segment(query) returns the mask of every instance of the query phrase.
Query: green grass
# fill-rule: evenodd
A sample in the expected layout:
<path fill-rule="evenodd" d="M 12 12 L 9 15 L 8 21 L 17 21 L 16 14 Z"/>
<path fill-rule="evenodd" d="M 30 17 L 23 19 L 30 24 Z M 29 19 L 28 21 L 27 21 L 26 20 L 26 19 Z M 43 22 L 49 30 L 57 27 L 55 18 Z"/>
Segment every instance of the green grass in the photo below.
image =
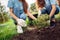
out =
<path fill-rule="evenodd" d="M 17 34 L 16 30 L 16 26 L 14 25 L 13 20 L 10 20 L 7 22 L 3 24 L 7 24 L 3 26 L 0 26 L 0 40 L 12 40 L 10 39 L 14 36 L 13 35 Z"/>
<path fill-rule="evenodd" d="M 0 40 L 11 40 L 12 39 L 14 35 L 18 34 L 16 30 L 16 26 L 11 18 L 9 21 L 4 23 L 4 25 L 1 25 L 0 23 Z M 26 20 L 27 26 L 29 22 L 28 19 L 28 17 Z M 23 29 L 25 29 L 24 27 Z"/>

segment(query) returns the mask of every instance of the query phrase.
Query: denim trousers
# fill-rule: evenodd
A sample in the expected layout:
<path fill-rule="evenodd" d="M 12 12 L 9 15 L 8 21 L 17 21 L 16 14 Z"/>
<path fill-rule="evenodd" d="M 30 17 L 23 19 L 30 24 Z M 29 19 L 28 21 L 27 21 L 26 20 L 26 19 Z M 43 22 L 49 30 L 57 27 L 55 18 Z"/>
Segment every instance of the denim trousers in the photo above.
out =
<path fill-rule="evenodd" d="M 49 15 L 52 9 L 52 6 L 51 5 L 47 5 L 46 7 L 45 5 L 45 8 L 41 10 L 42 14 L 46 14 L 47 13 Z M 55 15 L 59 13 L 59 10 L 56 6 L 56 10 L 54 14 L 51 18 L 51 19 L 55 17 Z"/>

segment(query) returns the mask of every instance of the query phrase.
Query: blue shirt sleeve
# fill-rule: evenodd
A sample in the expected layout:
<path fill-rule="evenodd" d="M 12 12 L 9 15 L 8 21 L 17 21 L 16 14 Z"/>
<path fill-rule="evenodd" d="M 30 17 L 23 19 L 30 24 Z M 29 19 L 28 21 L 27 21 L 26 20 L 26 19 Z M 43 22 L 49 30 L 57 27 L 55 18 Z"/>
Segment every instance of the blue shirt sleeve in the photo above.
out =
<path fill-rule="evenodd" d="M 9 0 L 8 3 L 8 5 L 6 5 L 10 8 L 13 8 L 14 6 L 14 0 Z"/>
<path fill-rule="evenodd" d="M 55 5 L 56 4 L 56 0 L 50 0 L 51 5 L 54 4 Z"/>

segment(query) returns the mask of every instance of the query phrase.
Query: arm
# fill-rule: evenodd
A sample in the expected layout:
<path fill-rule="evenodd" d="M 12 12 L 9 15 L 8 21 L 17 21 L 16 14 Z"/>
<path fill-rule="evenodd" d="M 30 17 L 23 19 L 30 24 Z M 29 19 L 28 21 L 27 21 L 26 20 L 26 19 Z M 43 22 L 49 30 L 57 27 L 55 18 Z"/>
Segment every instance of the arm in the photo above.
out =
<path fill-rule="evenodd" d="M 27 15 L 34 20 L 36 19 L 27 9 Z"/>
<path fill-rule="evenodd" d="M 52 9 L 49 16 L 52 17 L 54 14 L 56 10 L 56 6 L 54 5 L 52 5 Z"/>
<path fill-rule="evenodd" d="M 24 20 L 22 19 L 20 19 L 13 14 L 13 10 L 14 9 L 10 8 L 10 15 L 17 21 L 18 25 L 23 26 L 23 27 L 27 26 Z"/>
<path fill-rule="evenodd" d="M 54 14 L 56 10 L 56 0 L 50 0 L 50 1 L 52 8 L 52 9 L 49 16 L 52 17 Z"/>
<path fill-rule="evenodd" d="M 13 10 L 14 9 L 10 8 L 10 14 L 15 20 L 20 19 L 14 15 Z"/>
<path fill-rule="evenodd" d="M 13 12 L 14 2 L 14 0 L 9 0 L 8 3 L 7 7 L 8 6 L 9 7 L 10 15 L 16 20 L 19 18 L 15 16 Z"/>

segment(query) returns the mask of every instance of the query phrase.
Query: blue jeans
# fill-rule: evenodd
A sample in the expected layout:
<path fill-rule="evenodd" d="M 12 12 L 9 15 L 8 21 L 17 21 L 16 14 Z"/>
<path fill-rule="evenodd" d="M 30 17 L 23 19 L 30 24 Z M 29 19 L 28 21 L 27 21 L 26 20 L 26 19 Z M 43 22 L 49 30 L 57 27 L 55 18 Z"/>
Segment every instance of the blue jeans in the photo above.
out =
<path fill-rule="evenodd" d="M 46 8 L 41 10 L 42 14 L 43 14 L 47 13 L 49 15 L 52 9 L 51 5 L 49 5 L 44 7 Z M 59 13 L 59 10 L 56 6 L 56 10 L 54 14 L 51 18 L 54 18 L 54 15 Z"/>
<path fill-rule="evenodd" d="M 25 13 L 23 13 L 20 15 L 20 19 L 26 20 L 26 16 L 27 17 Z"/>

